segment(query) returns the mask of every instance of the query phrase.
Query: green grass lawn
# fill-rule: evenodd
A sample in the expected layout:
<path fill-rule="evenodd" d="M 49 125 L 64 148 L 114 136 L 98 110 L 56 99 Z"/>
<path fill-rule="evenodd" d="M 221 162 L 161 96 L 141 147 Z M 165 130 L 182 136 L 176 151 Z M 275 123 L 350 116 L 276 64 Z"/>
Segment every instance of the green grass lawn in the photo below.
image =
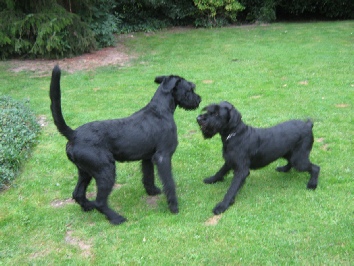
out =
<path fill-rule="evenodd" d="M 142 185 L 139 163 L 117 164 L 117 187 L 110 196 L 110 206 L 128 219 L 127 223 L 114 227 L 97 211 L 85 213 L 70 200 L 77 179 L 75 167 L 66 159 L 65 140 L 57 131 L 50 115 L 48 94 L 50 77 L 36 77 L 35 72 L 12 73 L 7 62 L 0 62 L 0 94 L 9 95 L 16 99 L 30 98 L 30 105 L 37 115 L 47 117 L 48 125 L 42 128 L 38 144 L 13 185 L 0 193 L 0 265 L 177 265 L 352 265 L 354 258 L 354 171 L 353 165 L 354 111 L 354 21 L 339 22 L 276 24 L 261 26 L 251 26 L 210 29 L 177 29 L 148 34 L 139 33 L 123 40 L 130 53 L 138 56 L 126 67 L 113 66 L 62 75 L 62 106 L 66 122 L 74 128 L 86 122 L 128 116 L 148 103 L 157 87 L 153 82 L 155 75 L 176 74 L 196 83 L 198 92 L 202 97 L 201 107 L 194 111 L 176 110 L 175 119 L 178 127 L 179 145 L 173 159 L 173 173 L 177 185 L 180 213 L 175 215 L 170 214 L 164 195 L 154 198 L 146 196 Z M 275 167 L 285 162 L 280 160 L 260 170 L 252 171 L 233 206 L 220 216 L 213 216 L 212 209 L 223 197 L 232 180 L 230 174 L 224 182 L 213 185 L 204 185 L 202 179 L 215 173 L 222 164 L 221 143 L 218 136 L 210 140 L 203 140 L 195 119 L 203 106 L 223 100 L 231 102 L 242 113 L 244 122 L 256 127 L 267 127 L 292 118 L 313 120 L 315 139 L 311 160 L 321 167 L 318 189 L 314 191 L 307 190 L 308 173 L 291 172 L 287 174 L 275 172 Z M 95 186 L 94 181 L 89 188 L 89 196 L 94 196 Z"/>

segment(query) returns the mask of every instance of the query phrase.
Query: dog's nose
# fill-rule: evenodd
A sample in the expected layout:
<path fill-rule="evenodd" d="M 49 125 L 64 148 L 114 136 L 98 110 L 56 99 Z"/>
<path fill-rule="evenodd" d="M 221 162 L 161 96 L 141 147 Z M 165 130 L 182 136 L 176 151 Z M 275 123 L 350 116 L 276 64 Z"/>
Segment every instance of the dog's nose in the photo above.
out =
<path fill-rule="evenodd" d="M 202 120 L 202 116 L 200 114 L 198 117 L 197 115 L 197 120 L 198 122 Z"/>

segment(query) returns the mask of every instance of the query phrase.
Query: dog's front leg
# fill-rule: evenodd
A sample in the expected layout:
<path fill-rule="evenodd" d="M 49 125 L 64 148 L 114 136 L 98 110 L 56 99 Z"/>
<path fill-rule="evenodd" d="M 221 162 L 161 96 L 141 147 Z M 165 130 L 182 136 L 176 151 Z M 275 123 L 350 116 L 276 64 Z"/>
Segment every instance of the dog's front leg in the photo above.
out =
<path fill-rule="evenodd" d="M 221 168 L 215 175 L 208 178 L 203 179 L 204 183 L 209 184 L 210 184 L 225 180 L 224 179 L 224 177 L 231 169 L 231 167 L 225 163 L 224 164 Z"/>
<path fill-rule="evenodd" d="M 147 160 L 142 160 L 142 168 L 143 176 L 142 181 L 145 189 L 148 195 L 152 195 L 150 196 L 161 194 L 161 190 L 155 185 L 154 166 L 151 160 L 149 159 Z"/>
<path fill-rule="evenodd" d="M 231 185 L 228 190 L 224 197 L 224 199 L 214 207 L 213 212 L 216 215 L 226 211 L 230 205 L 234 204 L 235 197 L 237 193 L 244 183 L 244 182 L 246 178 L 249 174 L 249 171 L 250 170 L 246 169 L 242 171 L 234 171 L 234 177 L 233 177 Z"/>
<path fill-rule="evenodd" d="M 159 176 L 163 185 L 163 190 L 167 198 L 168 205 L 171 212 L 174 213 L 178 213 L 178 205 L 176 193 L 175 184 L 172 176 L 171 157 L 171 156 L 156 153 L 153 157 L 153 161 L 157 166 Z"/>

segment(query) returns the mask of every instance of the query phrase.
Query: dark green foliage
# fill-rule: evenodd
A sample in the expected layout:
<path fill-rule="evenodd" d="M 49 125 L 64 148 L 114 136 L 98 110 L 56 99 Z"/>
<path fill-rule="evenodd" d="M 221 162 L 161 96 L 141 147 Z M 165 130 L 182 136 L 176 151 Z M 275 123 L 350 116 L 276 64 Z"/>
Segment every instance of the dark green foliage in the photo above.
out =
<path fill-rule="evenodd" d="M 125 0 L 121 1 L 117 1 L 116 11 L 122 22 L 119 26 L 119 31 L 124 32 L 143 31 L 147 32 L 156 30 L 170 26 L 185 25 L 193 22 L 193 17 L 196 13 L 197 9 L 191 0 L 184 0 L 180 1 L 174 0 L 163 1 L 159 0 L 146 0 L 136 1 Z"/>
<path fill-rule="evenodd" d="M 0 189 L 11 182 L 15 177 L 21 165 L 22 161 L 28 157 L 31 148 L 36 141 L 36 137 L 39 132 L 39 126 L 33 113 L 29 108 L 27 102 L 18 102 L 7 96 L 1 96 L 0 99 Z"/>
<path fill-rule="evenodd" d="M 87 0 L 85 1 L 73 1 L 71 8 L 73 12 L 79 15 L 83 21 L 87 23 L 94 34 L 95 39 L 97 43 L 100 48 L 115 45 L 115 40 L 114 33 L 118 33 L 118 26 L 121 22 L 118 14 L 113 10 L 116 6 L 116 0 Z"/>
<path fill-rule="evenodd" d="M 209 27 L 222 26 L 236 21 L 236 17 L 238 12 L 244 8 L 235 0 L 185 0 L 181 1 L 171 0 L 166 1 L 158 0 L 150 0 L 134 1 L 126 0 L 117 2 L 117 11 L 123 23 L 120 26 L 120 32 L 143 31 L 151 31 L 170 26 L 188 25 L 193 24 L 199 27 Z"/>
<path fill-rule="evenodd" d="M 49 57 L 49 58 L 75 55 L 92 50 L 97 46 L 92 32 L 78 15 L 68 12 L 62 7 L 56 4 L 55 1 L 45 1 L 34 4 L 26 3 L 29 1 L 7 1 L 7 6 L 0 13 L 0 58 L 6 58 L 15 56 L 38 57 Z"/>
<path fill-rule="evenodd" d="M 296 19 L 354 19 L 354 0 L 211 0 L 106 0 L 84 0 L 80 1 L 62 0 L 42 0 L 38 1 L 16 0 L 0 0 L 0 59 L 15 57 L 44 58 L 53 58 L 68 57 L 81 54 L 95 49 L 115 45 L 115 33 L 122 33 L 138 31 L 148 32 L 172 26 L 193 25 L 199 27 L 217 27 L 231 24 L 237 21 L 250 22 L 271 22 L 279 19 L 283 20 Z"/>
<path fill-rule="evenodd" d="M 300 17 L 317 17 L 331 19 L 354 19 L 354 0 L 291 0 L 287 1 L 283 0 L 279 1 L 278 10 L 284 14 Z"/>
<path fill-rule="evenodd" d="M 246 7 L 240 14 L 241 20 L 249 21 L 272 22 L 279 18 L 283 19 L 297 19 L 310 18 L 317 19 L 315 18 L 328 19 L 354 19 L 354 0 L 278 0 L 239 0 L 242 5 Z"/>
<path fill-rule="evenodd" d="M 276 0 L 268 0 L 264 1 L 260 0 L 240 0 L 240 3 L 245 6 L 245 8 L 240 15 L 241 15 L 242 20 L 254 22 L 254 21 L 263 22 L 271 22 L 276 20 L 276 5 L 278 1 Z"/>

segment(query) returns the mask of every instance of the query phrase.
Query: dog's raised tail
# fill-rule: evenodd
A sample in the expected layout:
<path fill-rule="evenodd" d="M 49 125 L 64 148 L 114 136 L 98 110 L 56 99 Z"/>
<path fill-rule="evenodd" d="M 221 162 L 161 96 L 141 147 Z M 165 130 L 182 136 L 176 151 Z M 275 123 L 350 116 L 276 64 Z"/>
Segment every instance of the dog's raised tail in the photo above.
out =
<path fill-rule="evenodd" d="M 58 65 L 57 65 L 53 68 L 50 87 L 50 94 L 51 104 L 50 106 L 54 122 L 59 132 L 69 140 L 73 139 L 74 130 L 69 127 L 66 123 L 62 114 L 61 105 L 61 98 L 60 83 L 61 71 Z"/>

